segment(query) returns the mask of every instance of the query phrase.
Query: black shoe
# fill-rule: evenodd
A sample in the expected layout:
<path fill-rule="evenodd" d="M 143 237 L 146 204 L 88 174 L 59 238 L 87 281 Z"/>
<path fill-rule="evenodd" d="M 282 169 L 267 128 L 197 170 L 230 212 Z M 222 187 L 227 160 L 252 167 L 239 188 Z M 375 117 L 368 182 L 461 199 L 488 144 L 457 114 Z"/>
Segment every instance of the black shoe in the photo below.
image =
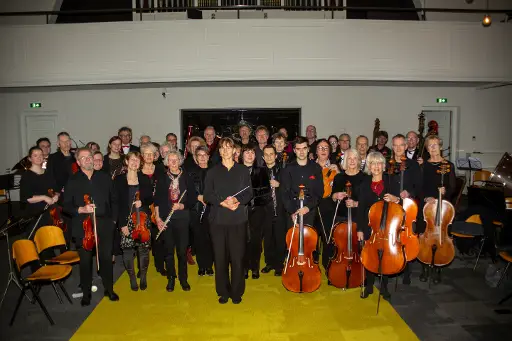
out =
<path fill-rule="evenodd" d="M 204 276 L 206 272 L 206 270 L 204 269 L 199 269 L 198 272 L 198 276 Z"/>
<path fill-rule="evenodd" d="M 261 273 L 265 273 L 264 274 L 268 273 L 275 268 L 271 267 L 273 266 L 267 265 L 261 270 Z"/>
<path fill-rule="evenodd" d="M 362 295 L 361 296 L 362 299 L 366 299 L 370 294 L 373 294 L 373 287 L 365 287 L 365 288 Z"/>
<path fill-rule="evenodd" d="M 259 279 L 260 277 L 259 271 L 257 269 L 256 271 L 252 271 L 252 279 Z"/>
<path fill-rule="evenodd" d="M 180 281 L 180 284 L 184 292 L 185 291 L 190 291 L 191 289 L 191 288 L 188 282 L 186 281 L 188 280 L 182 280 L 184 281 Z"/>
<path fill-rule="evenodd" d="M 248 270 L 244 270 L 244 278 L 247 279 L 248 279 L 249 275 L 249 271 Z"/>
<path fill-rule="evenodd" d="M 112 292 L 105 291 L 104 296 L 109 298 L 110 301 L 119 301 L 119 297 L 116 293 L 112 291 Z"/>
<path fill-rule="evenodd" d="M 132 291 L 137 291 L 139 290 L 139 286 L 138 285 L 137 280 L 133 274 L 130 277 L 130 286 Z"/>
<path fill-rule="evenodd" d="M 173 292 L 175 287 L 175 280 L 176 279 L 172 278 L 168 280 L 168 285 L 167 283 L 166 290 L 169 292 Z"/>
<path fill-rule="evenodd" d="M 214 272 L 212 268 L 207 268 L 206 271 L 206 275 L 211 276 L 215 275 L 214 274 Z"/>
<path fill-rule="evenodd" d="M 140 283 L 140 289 L 143 291 L 147 289 L 147 279 L 145 278 L 141 280 Z"/>
<path fill-rule="evenodd" d="M 428 268 L 424 266 L 422 268 L 422 272 L 419 277 L 419 280 L 422 282 L 427 282 L 428 280 Z"/>
<path fill-rule="evenodd" d="M 441 269 L 434 269 L 434 271 L 432 277 L 433 284 L 439 284 L 441 281 Z"/>
<path fill-rule="evenodd" d="M 86 296 L 84 295 L 81 301 L 81 306 L 89 306 L 91 303 L 91 298 L 90 296 Z"/>
<path fill-rule="evenodd" d="M 221 304 L 226 304 L 228 302 L 229 298 L 224 296 L 220 296 L 222 297 L 219 297 L 218 302 Z"/>
<path fill-rule="evenodd" d="M 242 298 L 240 297 L 238 298 L 233 298 L 232 301 L 233 304 L 240 304 L 242 300 Z"/>
<path fill-rule="evenodd" d="M 281 270 L 275 270 L 274 275 L 275 276 L 282 276 L 282 272 L 284 271 Z"/>

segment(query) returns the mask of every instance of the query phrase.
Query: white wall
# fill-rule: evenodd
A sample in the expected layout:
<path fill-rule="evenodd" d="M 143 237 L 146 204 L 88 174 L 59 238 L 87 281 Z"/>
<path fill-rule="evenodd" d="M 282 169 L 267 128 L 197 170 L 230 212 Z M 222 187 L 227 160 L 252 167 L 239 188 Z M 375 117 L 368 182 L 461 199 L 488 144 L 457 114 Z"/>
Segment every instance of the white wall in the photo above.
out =
<path fill-rule="evenodd" d="M 94 84 L 246 80 L 349 80 L 420 81 L 512 81 L 512 43 L 512 25 L 495 23 L 489 28 L 483 28 L 479 23 L 405 22 L 358 20 L 254 20 L 205 20 L 103 23 L 68 25 L 47 25 L 7 26 L 0 30 L 0 87 Z"/>
<path fill-rule="evenodd" d="M 0 12 L 24 12 L 47 11 L 59 11 L 63 0 L 0 0 Z M 46 16 L 8 16 L 4 17 L 0 17 L 0 25 L 27 25 L 25 24 L 37 25 L 46 24 Z M 55 22 L 55 16 L 51 16 L 49 19 L 50 24 Z"/>
<path fill-rule="evenodd" d="M 512 143 L 510 132 L 512 121 L 510 110 L 512 106 L 512 87 L 504 87 L 483 91 L 468 87 L 421 87 L 410 84 L 403 86 L 311 86 L 256 87 L 246 84 L 246 86 L 226 87 L 189 87 L 167 88 L 167 98 L 162 97 L 163 88 L 124 89 L 13 93 L 0 93 L 1 122 L 0 131 L 0 144 L 4 146 L 0 160 L 0 169 L 11 167 L 21 158 L 19 115 L 24 112 L 57 111 L 61 117 L 59 129 L 70 131 L 74 138 L 85 142 L 93 140 L 101 144 L 103 151 L 109 138 L 116 134 L 118 128 L 126 124 L 133 128 L 135 140 L 142 134 L 149 134 L 157 141 L 161 141 L 168 132 L 179 132 L 179 119 L 180 109 L 200 108 L 244 108 L 301 107 L 303 116 L 302 129 L 309 123 L 317 126 L 319 137 L 346 131 L 353 135 L 364 134 L 371 137 L 375 118 L 381 119 L 381 128 L 388 131 L 390 135 L 418 128 L 417 116 L 424 106 L 436 106 L 436 97 L 448 97 L 448 104 L 443 106 L 457 107 L 459 115 L 459 140 L 458 147 L 462 154 L 469 151 L 495 152 L 484 167 L 493 168 L 504 151 L 511 151 Z M 28 109 L 30 102 L 42 102 L 42 109 Z M 476 142 L 472 142 L 472 136 L 476 136 Z"/>

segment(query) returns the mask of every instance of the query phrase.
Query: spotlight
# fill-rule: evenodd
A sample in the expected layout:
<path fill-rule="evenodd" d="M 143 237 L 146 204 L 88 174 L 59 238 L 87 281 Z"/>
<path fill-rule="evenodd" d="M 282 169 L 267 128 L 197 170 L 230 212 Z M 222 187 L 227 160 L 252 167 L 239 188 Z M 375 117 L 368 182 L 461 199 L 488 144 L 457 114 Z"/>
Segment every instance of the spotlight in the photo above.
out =
<path fill-rule="evenodd" d="M 490 15 L 486 14 L 483 18 L 482 20 L 482 24 L 484 27 L 488 27 L 492 24 L 492 20 Z"/>

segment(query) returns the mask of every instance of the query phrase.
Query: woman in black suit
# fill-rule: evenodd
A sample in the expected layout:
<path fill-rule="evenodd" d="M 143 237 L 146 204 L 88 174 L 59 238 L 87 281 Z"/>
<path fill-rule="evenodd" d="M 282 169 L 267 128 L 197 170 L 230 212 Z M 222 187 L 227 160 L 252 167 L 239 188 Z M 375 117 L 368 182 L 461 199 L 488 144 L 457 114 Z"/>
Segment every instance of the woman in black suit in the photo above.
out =
<path fill-rule="evenodd" d="M 387 174 L 384 174 L 386 159 L 380 152 L 372 152 L 368 155 L 365 167 L 365 171 L 370 177 L 364 179 L 359 188 L 358 199 L 357 230 L 358 240 L 365 241 L 369 239 L 371 235 L 371 229 L 369 226 L 369 219 L 368 214 L 372 205 L 381 200 L 389 202 L 400 203 L 400 197 L 389 194 L 390 190 L 390 182 Z M 367 280 L 365 289 L 362 298 L 366 298 L 373 293 L 373 285 L 375 281 L 375 274 L 365 270 Z M 391 296 L 387 288 L 388 281 L 388 277 L 383 275 L 382 280 L 382 286 L 380 289 L 383 298 L 389 300 Z"/>
<path fill-rule="evenodd" d="M 139 152 L 129 152 L 125 159 L 125 164 L 127 167 L 127 173 L 117 176 L 114 181 L 114 185 L 117 193 L 119 208 L 116 220 L 121 237 L 121 246 L 124 266 L 130 278 L 130 283 L 132 291 L 137 291 L 139 287 L 136 280 L 134 263 L 135 255 L 135 251 L 138 251 L 138 256 L 140 271 L 140 289 L 144 291 L 147 287 L 147 272 L 149 264 L 149 249 L 151 238 L 148 241 L 134 240 L 132 236 L 132 232 L 136 227 L 131 215 L 138 210 L 145 213 L 147 218 L 145 222 L 145 227 L 149 231 L 151 220 L 151 212 L 149 207 L 153 201 L 151 180 L 140 171 L 141 157 Z M 135 200 L 137 192 L 139 195 L 139 200 Z"/>

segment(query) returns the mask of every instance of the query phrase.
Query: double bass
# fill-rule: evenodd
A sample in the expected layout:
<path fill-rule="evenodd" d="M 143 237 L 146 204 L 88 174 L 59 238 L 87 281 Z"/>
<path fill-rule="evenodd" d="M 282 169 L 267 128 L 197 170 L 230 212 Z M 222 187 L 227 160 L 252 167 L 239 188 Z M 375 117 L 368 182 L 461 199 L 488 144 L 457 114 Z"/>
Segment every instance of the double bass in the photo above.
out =
<path fill-rule="evenodd" d="M 362 286 L 364 282 L 364 268 L 360 258 L 360 250 L 357 234 L 357 225 L 352 220 L 352 208 L 347 208 L 347 222 L 342 222 L 335 225 L 333 233 L 333 238 L 337 251 L 335 257 L 330 260 L 328 268 L 328 278 L 331 284 L 338 288 L 348 289 Z M 350 199 L 352 194 L 351 183 L 347 181 L 346 188 L 347 198 Z"/>
<path fill-rule="evenodd" d="M 50 216 L 52 221 L 52 225 L 58 227 L 64 232 L 68 231 L 67 230 L 67 225 L 62 218 L 62 208 L 56 205 L 54 207 L 49 210 Z M 53 198 L 55 195 L 55 193 L 53 189 L 48 189 L 48 195 Z"/>
<path fill-rule="evenodd" d="M 96 245 L 96 253 L 97 269 L 99 272 L 99 251 L 97 246 L 98 244 L 95 209 L 94 209 L 93 213 L 89 214 L 84 220 L 82 224 L 84 232 L 84 236 L 82 240 L 82 245 L 83 249 L 87 251 L 91 251 Z M 92 204 L 92 199 L 91 201 L 90 195 L 86 194 L 84 196 L 84 204 L 88 205 Z"/>
<path fill-rule="evenodd" d="M 150 239 L 150 232 L 146 225 L 147 223 L 148 217 L 146 213 L 139 210 L 141 209 L 136 207 L 134 212 L 131 213 L 131 219 L 134 226 L 132 233 L 132 239 L 141 243 L 147 243 Z M 140 200 L 140 193 L 138 190 L 135 195 L 134 202 Z"/>
<path fill-rule="evenodd" d="M 439 188 L 438 198 L 425 205 L 423 211 L 426 227 L 425 231 L 419 238 L 419 243 L 420 247 L 417 259 L 422 263 L 430 266 L 431 270 L 435 266 L 444 266 L 449 264 L 454 260 L 455 252 L 453 241 L 448 232 L 448 227 L 452 222 L 455 214 L 455 210 L 452 204 L 448 201 L 442 199 L 441 189 Z M 437 171 L 441 176 L 441 187 L 445 186 L 444 185 L 444 175 L 450 172 L 450 166 L 446 160 L 443 160 L 440 165 Z"/>
<path fill-rule="evenodd" d="M 283 286 L 288 290 L 297 293 L 310 293 L 315 291 L 320 287 L 321 281 L 321 274 L 319 266 L 313 261 L 313 252 L 315 251 L 318 240 L 318 235 L 314 228 L 303 223 L 303 216 L 299 216 L 299 226 L 294 221 L 294 225 L 289 229 L 286 236 L 286 242 L 289 247 L 288 255 L 282 277 Z M 303 208 L 304 198 L 304 185 L 299 185 L 299 198 L 300 208 Z"/>

